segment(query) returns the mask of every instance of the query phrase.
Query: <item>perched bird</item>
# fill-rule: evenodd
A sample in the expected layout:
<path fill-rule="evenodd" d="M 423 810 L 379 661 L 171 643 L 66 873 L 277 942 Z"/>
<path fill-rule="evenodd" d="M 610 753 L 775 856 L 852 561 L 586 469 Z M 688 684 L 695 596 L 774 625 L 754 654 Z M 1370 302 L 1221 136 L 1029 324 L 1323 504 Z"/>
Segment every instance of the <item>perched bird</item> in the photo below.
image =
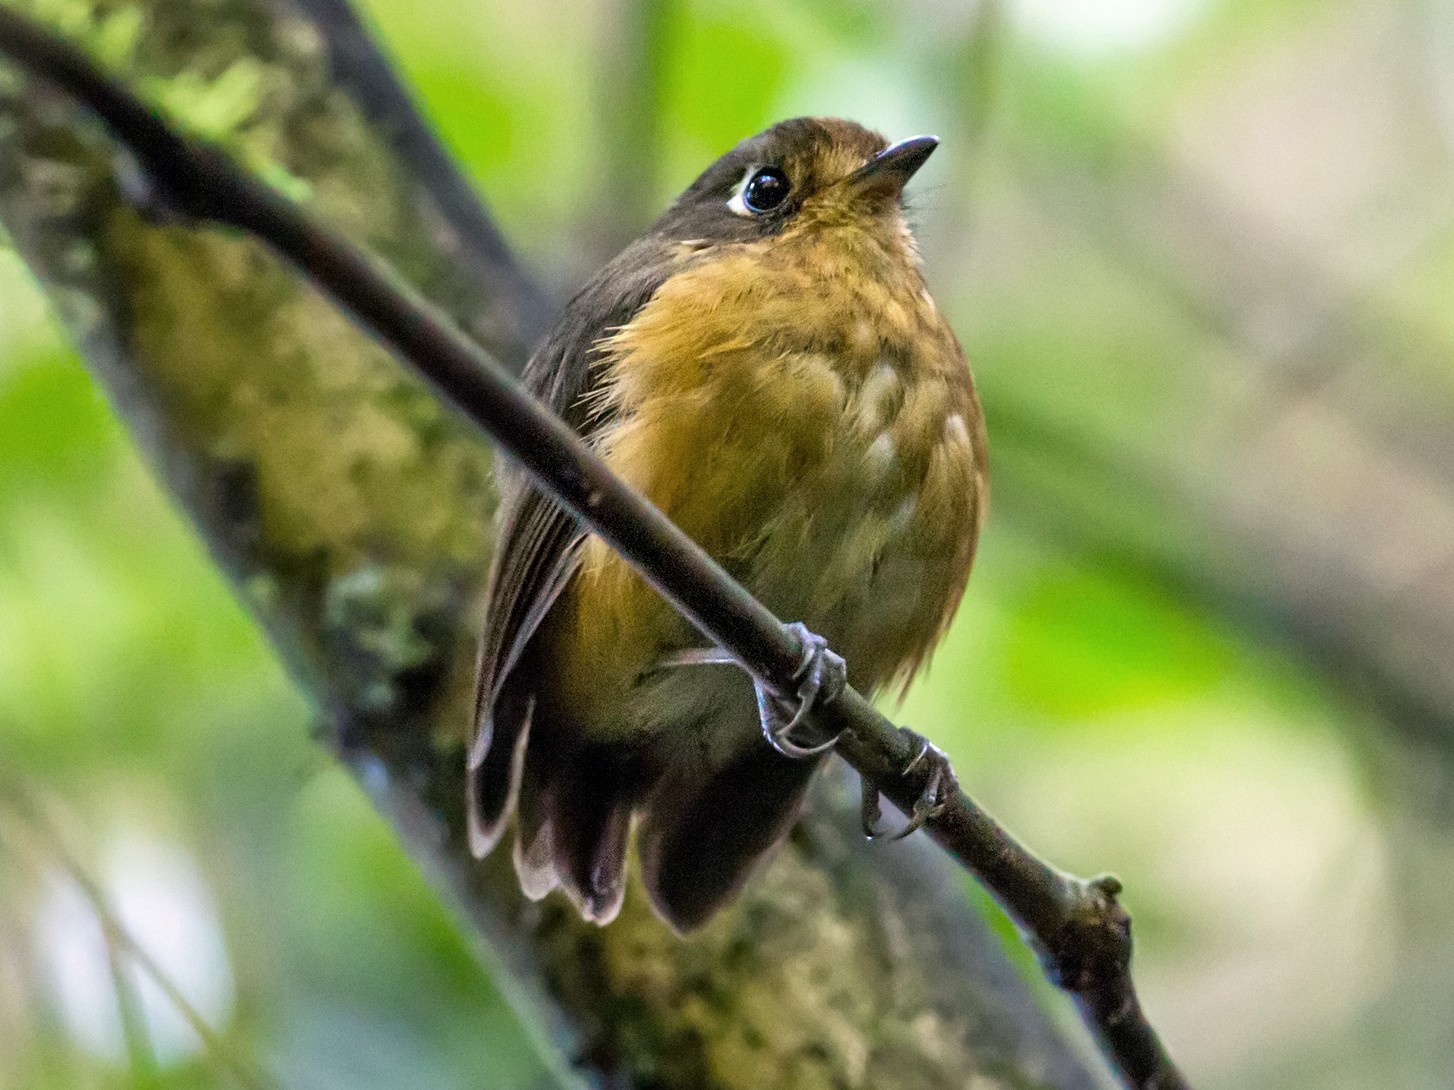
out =
<path fill-rule="evenodd" d="M 893 144 L 851 121 L 801 118 L 782 122 L 737 146 L 707 169 L 640 239 L 628 246 L 575 297 L 524 373 L 527 386 L 567 420 L 621 477 L 648 497 L 779 616 L 802 623 L 845 657 L 849 682 L 865 694 L 908 683 L 943 633 L 963 593 L 987 500 L 982 414 L 962 350 L 926 287 L 902 206 L 901 190 L 938 143 L 928 136 Z M 537 899 L 560 887 L 588 919 L 609 922 L 621 908 L 632 826 L 646 889 L 660 915 L 682 932 L 704 923 L 787 834 L 820 758 L 754 702 L 753 687 L 618 556 L 518 472 L 504 469 L 499 534 L 479 659 L 476 727 L 470 757 L 470 836 L 477 856 L 493 850 L 515 813 L 514 861 L 524 893 Z"/>

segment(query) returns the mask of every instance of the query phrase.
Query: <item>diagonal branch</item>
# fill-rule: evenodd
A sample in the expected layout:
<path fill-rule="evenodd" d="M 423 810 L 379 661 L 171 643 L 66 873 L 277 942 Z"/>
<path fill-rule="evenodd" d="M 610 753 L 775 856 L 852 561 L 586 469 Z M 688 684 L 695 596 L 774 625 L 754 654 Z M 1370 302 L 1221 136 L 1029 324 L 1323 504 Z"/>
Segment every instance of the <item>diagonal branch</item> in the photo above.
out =
<path fill-rule="evenodd" d="M 0 7 L 0 52 L 74 97 L 101 119 L 139 167 L 144 191 L 137 196 L 157 214 L 225 225 L 253 235 L 294 266 L 375 337 L 424 376 L 445 399 L 514 456 L 538 481 L 628 559 L 678 610 L 768 687 L 790 694 L 803 649 L 789 630 L 656 509 L 622 482 L 558 419 L 533 400 L 494 359 L 434 308 L 344 237 L 315 221 L 274 190 L 246 175 L 216 147 L 181 135 L 64 41 Z M 1121 886 L 1109 876 L 1086 881 L 1058 871 L 1030 853 L 960 791 L 925 826 L 932 837 L 980 880 L 1035 945 L 1050 980 L 1071 994 L 1125 1085 L 1166 1090 L 1185 1085 L 1139 1006 L 1130 972 L 1130 918 L 1116 900 Z M 839 736 L 838 753 L 906 813 L 928 788 L 929 769 L 915 766 L 916 736 L 893 725 L 851 688 L 812 716 L 823 736 Z"/>

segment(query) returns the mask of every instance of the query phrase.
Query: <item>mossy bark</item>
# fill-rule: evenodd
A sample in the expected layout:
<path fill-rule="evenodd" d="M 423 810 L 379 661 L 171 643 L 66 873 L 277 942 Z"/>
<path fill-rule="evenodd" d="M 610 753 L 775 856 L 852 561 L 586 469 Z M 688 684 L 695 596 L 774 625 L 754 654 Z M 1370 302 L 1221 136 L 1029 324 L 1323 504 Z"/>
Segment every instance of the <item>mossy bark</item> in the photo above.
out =
<path fill-rule="evenodd" d="M 563 1073 L 636 1088 L 1091 1087 L 1094 1079 L 1059 1037 L 967 902 L 958 873 L 928 844 L 865 846 L 842 779 L 827 779 L 790 844 L 733 909 L 692 939 L 673 937 L 633 889 L 620 919 L 605 930 L 581 923 L 561 902 L 524 903 L 505 859 L 474 863 L 462 834 L 462 735 L 495 496 L 487 441 L 252 240 L 148 219 L 127 194 L 128 166 L 97 127 L 54 92 L 0 68 L 0 218 L 53 300 L 58 314 L 141 445 L 320 710 L 335 748 L 398 829 L 405 846 L 491 946 Z M 337 0 L 155 0 L 142 4 L 3 0 L 64 27 L 148 97 L 214 138 L 378 252 L 504 361 L 517 367 L 544 317 L 540 299 L 386 76 L 387 71 Z"/>

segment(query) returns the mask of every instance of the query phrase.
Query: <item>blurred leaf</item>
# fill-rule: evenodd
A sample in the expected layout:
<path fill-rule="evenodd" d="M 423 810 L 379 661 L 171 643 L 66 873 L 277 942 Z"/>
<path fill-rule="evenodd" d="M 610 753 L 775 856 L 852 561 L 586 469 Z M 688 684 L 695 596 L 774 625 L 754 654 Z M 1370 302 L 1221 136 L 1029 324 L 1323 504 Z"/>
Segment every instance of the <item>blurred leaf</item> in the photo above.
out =
<path fill-rule="evenodd" d="M 1010 691 L 1026 709 L 1059 719 L 1075 721 L 1196 698 L 1227 677 L 1236 660 L 1226 642 L 1207 629 L 1197 617 L 1147 589 L 1119 585 L 1089 570 L 1049 569 L 1025 589 L 1007 633 L 1005 672 Z"/>
<path fill-rule="evenodd" d="M 92 492 L 106 484 L 102 472 L 121 439 L 121 432 L 91 379 L 73 358 L 50 357 L 0 371 L 0 502 L 15 501 L 17 493 L 63 495 Z"/>
<path fill-rule="evenodd" d="M 698 9 L 682 17 L 673 42 L 675 51 L 663 76 L 669 130 L 680 142 L 671 149 L 686 160 L 688 179 L 744 137 L 761 129 L 770 119 L 770 108 L 781 92 L 793 63 L 790 54 L 765 26 L 755 25 L 749 12 Z M 673 161 L 671 175 L 680 179 Z"/>

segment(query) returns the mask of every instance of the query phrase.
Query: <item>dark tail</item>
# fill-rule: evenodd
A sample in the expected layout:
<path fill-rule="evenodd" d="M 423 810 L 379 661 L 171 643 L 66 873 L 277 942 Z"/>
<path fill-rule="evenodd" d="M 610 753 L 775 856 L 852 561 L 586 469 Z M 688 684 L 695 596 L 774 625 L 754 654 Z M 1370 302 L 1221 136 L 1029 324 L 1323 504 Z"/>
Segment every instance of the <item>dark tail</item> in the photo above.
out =
<path fill-rule="evenodd" d="M 765 860 L 781 844 L 798 814 L 819 759 L 796 760 L 783 757 L 763 744 L 752 748 L 731 763 L 704 775 L 704 769 L 676 765 L 648 796 L 638 834 L 638 849 L 647 890 L 658 912 L 680 933 L 700 927 L 740 889 L 760 861 Z"/>
<path fill-rule="evenodd" d="M 519 796 L 514 862 L 524 893 L 539 900 L 556 887 L 563 889 L 585 918 L 605 924 L 616 917 L 624 900 L 627 846 L 633 800 L 632 782 L 628 766 L 604 747 L 559 740 L 546 731 L 536 730 L 526 752 Z"/>
<path fill-rule="evenodd" d="M 483 858 L 493 849 L 502 837 L 519 792 L 535 703 L 534 697 L 519 687 L 508 688 L 492 709 L 486 709 L 479 729 L 489 735 L 480 741 L 485 750 L 481 765 L 470 770 L 467 797 L 468 832 L 471 850 L 476 858 Z"/>
<path fill-rule="evenodd" d="M 678 748 L 664 761 L 581 740 L 580 733 L 551 720 L 553 711 L 539 707 L 528 686 L 506 684 L 486 725 L 490 733 L 482 763 L 472 772 L 470 796 L 470 844 L 478 856 L 488 852 L 500 841 L 513 810 L 516 817 L 514 861 L 524 894 L 536 901 L 561 887 L 585 918 L 604 924 L 617 916 L 625 896 L 627 851 L 633 811 L 641 811 L 637 840 L 645 885 L 656 911 L 679 933 L 700 927 L 738 892 L 757 865 L 781 843 L 798 814 L 819 759 L 796 760 L 783 757 L 763 743 L 751 746 L 727 765 L 687 762 Z"/>

